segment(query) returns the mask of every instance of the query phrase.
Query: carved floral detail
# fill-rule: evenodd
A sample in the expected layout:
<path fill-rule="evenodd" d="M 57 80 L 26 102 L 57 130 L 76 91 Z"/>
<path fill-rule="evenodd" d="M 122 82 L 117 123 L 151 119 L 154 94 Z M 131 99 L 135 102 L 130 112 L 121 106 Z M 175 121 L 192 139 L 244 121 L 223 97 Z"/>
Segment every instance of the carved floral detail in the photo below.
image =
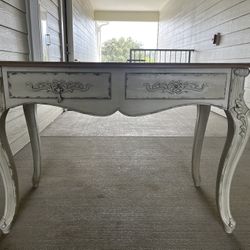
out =
<path fill-rule="evenodd" d="M 243 138 L 246 135 L 248 123 L 247 125 L 247 117 L 246 115 L 249 110 L 247 106 L 245 104 L 243 98 L 243 94 L 241 94 L 239 98 L 235 100 L 235 104 L 234 111 L 235 111 L 237 115 L 236 114 L 237 119 L 241 122 L 240 130 L 240 134 Z"/>
<path fill-rule="evenodd" d="M 88 83 L 86 84 L 78 82 L 67 82 L 63 80 L 54 80 L 51 82 L 39 82 L 34 84 L 32 83 L 27 83 L 27 86 L 29 86 L 35 91 L 44 91 L 50 92 L 57 95 L 58 103 L 61 103 L 63 100 L 63 96 L 61 96 L 65 93 L 71 93 L 76 90 L 79 91 L 83 92 L 87 92 L 92 86 L 92 85 Z"/>
<path fill-rule="evenodd" d="M 234 70 L 234 74 L 237 76 L 244 77 L 248 76 L 250 71 L 249 70 L 248 68 L 237 68 L 235 69 Z"/>
<path fill-rule="evenodd" d="M 199 83 L 188 82 L 184 82 L 180 80 L 172 80 L 168 82 L 157 82 L 152 84 L 148 83 L 145 83 L 144 86 L 145 86 L 147 91 L 150 92 L 155 92 L 160 91 L 163 93 L 167 92 L 168 93 L 174 95 L 178 95 L 183 93 L 187 93 L 189 91 L 202 92 L 208 84 L 204 83 L 201 84 Z"/>

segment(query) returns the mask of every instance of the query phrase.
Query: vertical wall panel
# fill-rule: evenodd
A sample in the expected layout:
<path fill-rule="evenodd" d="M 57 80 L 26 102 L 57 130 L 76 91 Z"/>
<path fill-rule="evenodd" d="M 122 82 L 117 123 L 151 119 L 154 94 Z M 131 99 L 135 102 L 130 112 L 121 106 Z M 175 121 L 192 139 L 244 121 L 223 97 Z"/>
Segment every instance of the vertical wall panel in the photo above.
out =
<path fill-rule="evenodd" d="M 51 41 L 51 45 L 47 48 L 49 49 L 48 56 L 48 60 L 51 61 L 62 61 L 61 38 L 62 33 L 61 31 L 60 8 L 59 0 L 40 0 L 40 3 L 41 7 L 47 11 L 47 23 L 48 29 L 47 31 L 50 35 Z"/>
<path fill-rule="evenodd" d="M 94 13 L 91 5 L 88 0 L 80 1 L 82 0 L 72 0 L 73 22 L 73 33 L 74 55 L 74 59 L 78 61 L 97 61 L 97 57 L 98 53 L 97 50 L 97 46 L 96 27 L 94 19 Z"/>
<path fill-rule="evenodd" d="M 24 7 L 24 0 L 16 1 L 4 1 L 0 0 L 0 60 L 28 60 L 29 57 L 28 38 L 26 22 L 26 15 Z"/>
<path fill-rule="evenodd" d="M 180 48 L 195 49 L 196 51 L 193 56 L 192 62 L 250 62 L 250 0 L 188 0 L 169 0 L 166 5 L 161 11 L 160 15 L 159 32 L 159 40 L 158 44 L 159 48 Z M 215 33 L 221 33 L 221 42 L 219 46 L 215 46 L 211 41 Z M 248 78 L 246 85 L 246 100 L 250 105 L 250 78 Z"/>
<path fill-rule="evenodd" d="M 25 61 L 29 60 L 29 55 L 28 32 L 26 18 L 26 13 L 25 0 L 0 0 L 0 61 L 7 61 L 11 60 L 16 61 Z M 7 131 L 8 137 L 10 141 L 10 145 L 14 153 L 20 150 L 23 146 L 29 142 L 29 138 L 23 113 L 22 107 L 18 107 L 10 110 L 7 119 Z M 49 124 L 62 112 L 60 108 L 38 105 L 39 125 L 42 130 Z M 58 45 L 58 32 L 55 34 L 53 34 L 54 39 Z M 61 55 L 57 53 L 56 55 L 59 59 Z M 57 8 L 55 4 L 52 4 Z M 60 47 L 60 41 L 59 44 Z"/>

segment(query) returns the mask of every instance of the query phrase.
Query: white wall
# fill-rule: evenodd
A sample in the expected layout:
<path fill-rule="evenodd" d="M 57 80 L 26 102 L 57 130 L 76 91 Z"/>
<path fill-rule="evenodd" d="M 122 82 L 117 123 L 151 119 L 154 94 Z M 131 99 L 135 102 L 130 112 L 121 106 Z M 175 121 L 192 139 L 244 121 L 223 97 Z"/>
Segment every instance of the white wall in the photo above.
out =
<path fill-rule="evenodd" d="M 195 49 L 192 62 L 250 62 L 250 0 L 169 0 L 165 7 L 160 11 L 159 34 L 159 39 L 158 43 L 159 48 L 180 48 Z M 219 32 L 222 36 L 220 45 L 216 46 L 212 44 L 213 35 Z M 245 98 L 250 106 L 250 78 L 248 77 L 246 85 L 246 89 Z"/>
<path fill-rule="evenodd" d="M 73 24 L 73 33 L 74 55 L 74 60 L 89 62 L 98 60 L 97 40 L 96 29 L 96 25 L 94 19 L 94 12 L 89 0 L 72 0 Z"/>
<path fill-rule="evenodd" d="M 28 60 L 29 56 L 28 39 L 27 32 L 26 19 L 25 6 L 25 2 L 21 0 L 6 0 L 4 1 L 0 0 L 0 60 Z"/>
<path fill-rule="evenodd" d="M 62 31 L 61 33 L 60 12 L 60 1 L 58 0 L 40 0 L 40 4 L 47 12 L 47 21 L 48 31 L 47 31 L 50 35 L 51 41 L 51 45 L 48 47 L 49 51 L 49 55 L 48 60 L 51 61 L 62 61 L 62 54 L 61 45 L 62 47 L 61 41 L 61 37 Z"/>
<path fill-rule="evenodd" d="M 25 0 L 0 0 L 0 60 L 5 61 L 9 60 L 14 61 L 25 61 L 29 60 L 29 54 L 28 35 L 26 17 L 26 13 Z M 20 150 L 23 146 L 29 142 L 29 138 L 23 113 L 22 107 L 16 107 L 18 108 L 11 109 L 8 115 L 7 120 L 7 132 L 11 147 L 14 153 Z M 44 129 L 52 121 L 62 112 L 59 108 L 42 105 L 39 105 L 38 110 L 39 121 L 39 125 L 40 129 Z M 54 5 L 57 6 L 56 3 L 59 0 L 54 0 Z"/>

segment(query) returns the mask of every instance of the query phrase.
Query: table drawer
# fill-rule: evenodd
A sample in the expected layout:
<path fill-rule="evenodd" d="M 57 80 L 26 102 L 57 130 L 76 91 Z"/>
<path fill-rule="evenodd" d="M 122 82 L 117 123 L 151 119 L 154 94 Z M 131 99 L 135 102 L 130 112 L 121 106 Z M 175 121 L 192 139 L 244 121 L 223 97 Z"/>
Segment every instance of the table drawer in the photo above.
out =
<path fill-rule="evenodd" d="M 27 72 L 8 72 L 7 75 L 8 79 L 9 93 L 10 98 L 22 98 L 45 99 L 56 99 L 61 102 L 65 99 L 111 99 L 111 73 L 103 73 L 105 72 L 95 73 L 92 72 L 88 73 L 57 73 Z"/>
<path fill-rule="evenodd" d="M 226 94 L 227 74 L 225 73 L 157 73 L 127 73 L 126 76 L 126 88 L 125 86 L 126 99 L 224 99 Z"/>

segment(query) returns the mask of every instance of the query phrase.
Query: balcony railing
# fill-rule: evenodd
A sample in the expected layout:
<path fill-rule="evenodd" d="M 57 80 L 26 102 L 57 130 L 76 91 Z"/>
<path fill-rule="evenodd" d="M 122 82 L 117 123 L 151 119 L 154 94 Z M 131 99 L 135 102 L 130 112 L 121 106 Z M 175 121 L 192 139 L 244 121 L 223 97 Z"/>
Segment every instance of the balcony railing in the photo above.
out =
<path fill-rule="evenodd" d="M 191 57 L 194 50 L 184 49 L 130 49 L 130 57 L 127 61 L 131 63 L 190 63 L 191 61 Z"/>

